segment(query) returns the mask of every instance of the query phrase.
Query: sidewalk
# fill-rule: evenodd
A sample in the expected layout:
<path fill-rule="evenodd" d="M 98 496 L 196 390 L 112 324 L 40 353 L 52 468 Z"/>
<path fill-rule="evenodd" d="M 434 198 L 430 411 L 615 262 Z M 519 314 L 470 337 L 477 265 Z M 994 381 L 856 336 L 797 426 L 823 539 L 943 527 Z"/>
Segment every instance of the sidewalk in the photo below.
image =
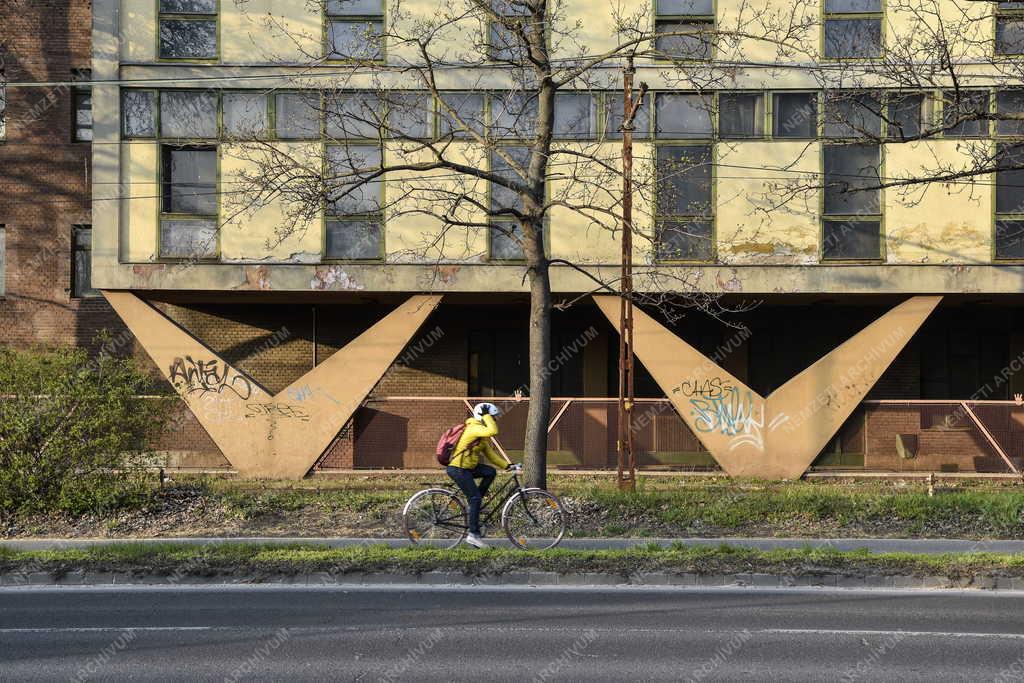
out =
<path fill-rule="evenodd" d="M 624 549 L 651 544 L 666 546 L 679 542 L 692 546 L 715 546 L 724 545 L 762 550 L 813 548 L 828 548 L 841 551 L 867 550 L 874 553 L 891 552 L 906 552 L 930 555 L 948 553 L 985 552 L 1008 554 L 1024 553 L 1024 540 L 920 539 L 868 538 L 756 538 L 731 537 L 727 538 L 681 538 L 677 539 L 655 538 L 565 538 L 558 547 L 573 550 Z M 23 551 L 62 549 L 138 543 L 167 543 L 187 545 L 227 544 L 307 544 L 337 547 L 383 544 L 393 547 L 402 547 L 412 545 L 406 538 L 286 537 L 154 537 L 148 538 L 104 539 L 22 539 L 0 540 L 0 548 Z M 506 538 L 493 536 L 487 541 L 496 547 L 512 547 Z"/>

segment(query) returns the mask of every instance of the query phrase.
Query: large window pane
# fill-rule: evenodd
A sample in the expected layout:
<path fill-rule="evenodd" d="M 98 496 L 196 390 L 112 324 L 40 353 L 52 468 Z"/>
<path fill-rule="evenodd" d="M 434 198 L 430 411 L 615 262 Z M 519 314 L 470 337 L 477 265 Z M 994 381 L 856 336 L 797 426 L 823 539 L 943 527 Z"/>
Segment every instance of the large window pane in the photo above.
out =
<path fill-rule="evenodd" d="M 852 18 L 850 19 L 825 19 L 825 25 L 824 50 L 826 58 L 836 59 L 841 58 L 869 58 L 882 56 L 882 25 L 880 19 L 868 18 Z"/>
<path fill-rule="evenodd" d="M 355 220 L 338 221 L 334 220 L 328 220 L 326 226 L 325 259 L 375 260 L 383 258 L 383 232 L 381 223 L 377 221 Z"/>
<path fill-rule="evenodd" d="M 999 91 L 996 96 L 996 108 L 999 115 L 1019 116 L 1022 118 L 1015 120 L 997 120 L 996 129 L 998 135 L 1015 136 L 1024 136 L 1024 90 Z"/>
<path fill-rule="evenodd" d="M 835 93 L 826 98 L 824 112 L 824 136 L 832 138 L 880 137 L 881 133 L 881 104 L 878 98 L 869 94 Z"/>
<path fill-rule="evenodd" d="M 505 137 L 522 138 L 532 137 L 536 130 L 536 121 L 538 114 L 538 102 L 534 93 L 510 92 L 500 95 L 491 96 L 492 135 L 497 138 Z"/>
<path fill-rule="evenodd" d="M 1024 220 L 997 220 L 995 224 L 995 259 L 1024 259 Z"/>
<path fill-rule="evenodd" d="M 712 214 L 712 188 L 711 147 L 702 146 L 658 146 L 657 151 L 657 174 L 658 178 L 657 191 L 657 213 L 661 216 L 685 215 L 692 216 L 708 216 Z"/>
<path fill-rule="evenodd" d="M 363 20 L 361 21 L 331 21 L 328 25 L 327 37 L 328 41 L 328 59 L 343 60 L 378 60 L 382 59 L 381 38 L 383 31 L 383 21 Z"/>
<path fill-rule="evenodd" d="M 205 215 L 216 215 L 218 204 L 216 195 L 217 179 L 217 155 L 215 149 L 207 148 L 180 148 L 165 146 L 163 150 L 163 211 L 167 213 Z"/>
<path fill-rule="evenodd" d="M 156 134 L 155 125 L 156 93 L 152 91 L 130 90 L 122 90 L 122 132 L 125 138 L 153 138 Z"/>
<path fill-rule="evenodd" d="M 476 93 L 460 93 L 446 93 L 441 96 L 442 101 L 439 107 L 439 132 L 442 137 L 466 138 L 471 137 L 470 131 L 474 131 L 483 136 L 484 131 L 484 98 L 482 94 Z M 454 111 L 455 117 L 449 115 L 448 108 Z"/>
<path fill-rule="evenodd" d="M 572 93 L 565 92 L 555 94 L 555 117 L 553 129 L 555 138 L 568 139 L 585 139 L 595 136 L 597 127 L 596 99 L 589 93 Z"/>
<path fill-rule="evenodd" d="M 383 182 L 379 176 L 374 177 L 374 172 L 380 169 L 382 160 L 380 147 L 369 145 L 340 145 L 327 147 L 328 174 L 328 213 L 333 216 L 359 215 L 380 212 L 383 200 Z"/>
<path fill-rule="evenodd" d="M 877 259 L 881 258 L 881 249 L 880 222 L 876 220 L 825 220 L 823 227 L 823 258 L 829 260 L 854 260 Z"/>
<path fill-rule="evenodd" d="M 713 256 L 712 222 L 707 220 L 673 221 L 658 221 L 656 232 L 656 257 L 660 260 L 710 260 Z"/>
<path fill-rule="evenodd" d="M 162 19 L 160 23 L 160 57 L 172 59 L 213 59 L 217 57 L 217 21 L 193 20 Z"/>
<path fill-rule="evenodd" d="M 214 93 L 203 91 L 161 91 L 160 96 L 160 110 L 161 136 L 172 138 L 217 138 L 217 97 Z"/>
<path fill-rule="evenodd" d="M 987 135 L 988 122 L 985 118 L 989 111 L 989 93 L 985 91 L 949 91 L 944 94 L 943 117 L 946 126 L 945 135 L 952 137 L 982 137 Z"/>
<path fill-rule="evenodd" d="M 1018 55 L 1024 53 L 1024 17 L 996 17 L 995 48 L 997 54 Z M 1024 4 L 1019 6 L 1024 9 Z"/>
<path fill-rule="evenodd" d="M 817 93 L 776 93 L 773 97 L 773 133 L 776 138 L 798 138 L 805 139 L 817 137 Z"/>
<path fill-rule="evenodd" d="M 1024 214 L 1024 146 L 1016 145 L 1000 145 L 997 151 L 996 194 L 996 214 Z"/>
<path fill-rule="evenodd" d="M 222 97 L 224 133 L 229 136 L 244 139 L 253 139 L 265 136 L 269 128 L 268 107 L 268 98 L 266 94 L 260 93 L 224 93 Z"/>
<path fill-rule="evenodd" d="M 386 110 L 383 101 L 374 93 L 355 92 L 351 93 L 333 93 L 326 100 L 326 130 L 329 137 L 336 139 L 352 138 L 361 139 L 371 139 L 380 137 L 382 120 Z"/>
<path fill-rule="evenodd" d="M 432 97 L 429 93 L 417 92 L 391 92 L 388 96 L 388 115 L 387 124 L 390 137 L 407 137 L 419 139 L 432 138 L 434 114 Z"/>
<path fill-rule="evenodd" d="M 888 125 L 888 137 L 896 140 L 916 137 L 921 134 L 924 117 L 925 96 L 920 93 L 903 93 L 893 92 L 888 95 L 887 113 Z"/>
<path fill-rule="evenodd" d="M 688 60 L 707 60 L 711 58 L 713 46 L 714 32 L 714 23 L 707 21 L 657 21 L 656 26 L 655 49 L 673 58 Z"/>
<path fill-rule="evenodd" d="M 696 138 L 708 138 L 712 137 L 711 100 L 701 95 L 695 94 L 667 93 L 657 93 L 655 101 L 655 114 L 656 136 L 669 139 Z"/>
<path fill-rule="evenodd" d="M 520 64 L 525 62 L 528 54 L 528 46 L 515 30 L 504 23 L 493 20 L 489 28 L 488 50 L 490 59 L 498 61 Z M 523 20 L 517 20 L 512 23 L 521 24 L 525 27 L 526 35 L 530 35 L 532 24 L 528 22 L 523 24 Z"/>
<path fill-rule="evenodd" d="M 165 218 L 160 221 L 160 257 L 165 258 L 194 259 L 215 258 L 217 254 L 217 222 L 213 220 L 182 220 Z"/>
<path fill-rule="evenodd" d="M 824 147 L 825 198 L 824 203 L 824 214 L 829 215 L 849 215 L 853 216 L 876 215 L 880 212 L 879 189 L 862 189 L 876 186 L 880 183 L 879 170 L 880 149 L 878 145 L 829 145 Z"/>
<path fill-rule="evenodd" d="M 764 102 L 762 93 L 721 93 L 719 97 L 719 134 L 722 139 L 759 137 L 763 134 L 764 126 Z"/>
<path fill-rule="evenodd" d="M 499 211 L 503 209 L 519 209 L 521 205 L 521 200 L 517 192 L 498 183 L 492 183 L 490 204 L 492 211 Z M 491 167 L 492 173 L 499 177 L 522 184 L 524 180 L 503 157 L 495 152 L 491 153 Z M 502 147 L 500 151 L 522 169 L 527 167 L 530 157 L 530 149 L 523 147 Z"/>
<path fill-rule="evenodd" d="M 277 137 L 284 139 L 307 139 L 320 137 L 320 126 L 321 102 L 319 94 L 311 93 L 279 93 L 276 97 L 276 121 Z"/>
<path fill-rule="evenodd" d="M 493 222 L 490 228 L 490 243 L 489 258 L 493 260 L 522 260 L 526 258 L 522 242 L 522 229 L 518 223 L 510 221 Z"/>
<path fill-rule="evenodd" d="M 609 139 L 621 139 L 622 135 L 621 128 L 624 115 L 623 95 L 618 93 L 608 93 L 605 97 L 605 137 Z M 651 118 L 648 95 L 644 100 L 635 113 L 634 122 L 634 138 L 640 139 L 649 138 L 650 132 Z"/>

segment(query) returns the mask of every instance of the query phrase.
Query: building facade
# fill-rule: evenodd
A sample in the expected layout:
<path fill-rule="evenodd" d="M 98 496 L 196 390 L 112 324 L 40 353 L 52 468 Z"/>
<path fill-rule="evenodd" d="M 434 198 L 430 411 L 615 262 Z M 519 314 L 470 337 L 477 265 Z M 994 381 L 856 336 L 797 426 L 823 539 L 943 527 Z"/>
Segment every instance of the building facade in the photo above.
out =
<path fill-rule="evenodd" d="M 488 397 L 507 405 L 501 447 L 515 456 L 529 392 L 526 349 L 529 290 L 514 215 L 519 196 L 474 175 L 471 169 L 510 170 L 530 143 L 534 118 L 508 35 L 521 7 L 443 25 L 450 48 L 426 69 L 408 37 L 442 12 L 434 3 L 413 2 L 399 12 L 373 0 L 322 3 L 94 0 L 91 278 L 189 408 L 165 446 L 183 464 L 232 467 L 252 476 L 296 477 L 321 468 L 429 466 L 437 434 L 466 415 L 467 398 Z M 794 477 L 811 468 L 1017 472 L 1024 456 L 1024 410 L 1014 396 L 1023 392 L 1024 324 L 1019 315 L 1024 219 L 1015 157 L 1024 100 L 1014 88 L 1019 20 L 1011 8 L 982 8 L 953 34 L 971 73 L 968 87 L 913 51 L 927 16 L 876 1 L 791 4 L 694 1 L 627 6 L 642 35 L 662 34 L 633 60 L 646 88 L 634 127 L 637 286 L 660 301 L 698 307 L 677 321 L 655 305 L 638 314 L 636 352 L 642 366 L 637 436 L 642 466 L 711 469 L 759 477 Z M 609 59 L 579 73 L 555 96 L 545 232 L 554 298 L 574 303 L 553 313 L 551 463 L 561 467 L 607 467 L 615 461 L 616 312 L 594 283 L 614 283 L 617 275 L 622 59 Z M 622 54 L 622 19 L 582 1 L 551 25 L 584 26 L 574 40 L 550 39 L 552 59 L 564 66 L 598 54 Z M 439 148 L 467 172 L 422 165 Z M 943 20 L 958 21 L 955 0 L 938 0 Z"/>

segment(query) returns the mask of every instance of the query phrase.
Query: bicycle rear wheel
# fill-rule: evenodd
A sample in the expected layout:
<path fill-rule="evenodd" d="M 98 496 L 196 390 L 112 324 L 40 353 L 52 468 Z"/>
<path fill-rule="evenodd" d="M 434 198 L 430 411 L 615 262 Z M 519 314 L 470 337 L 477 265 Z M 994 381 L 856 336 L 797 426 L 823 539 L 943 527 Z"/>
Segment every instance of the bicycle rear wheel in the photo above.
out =
<path fill-rule="evenodd" d="M 445 489 L 425 489 L 413 495 L 406 504 L 403 510 L 403 527 L 407 536 L 413 543 L 446 548 L 452 548 L 458 545 L 467 533 L 467 517 L 465 507 L 461 499 L 450 491 Z"/>
<path fill-rule="evenodd" d="M 564 535 L 568 520 L 568 513 L 558 498 L 549 492 L 535 488 L 523 490 L 513 495 L 505 504 L 502 511 L 502 525 L 508 537 L 515 546 L 524 549 L 546 549 L 556 546 Z"/>

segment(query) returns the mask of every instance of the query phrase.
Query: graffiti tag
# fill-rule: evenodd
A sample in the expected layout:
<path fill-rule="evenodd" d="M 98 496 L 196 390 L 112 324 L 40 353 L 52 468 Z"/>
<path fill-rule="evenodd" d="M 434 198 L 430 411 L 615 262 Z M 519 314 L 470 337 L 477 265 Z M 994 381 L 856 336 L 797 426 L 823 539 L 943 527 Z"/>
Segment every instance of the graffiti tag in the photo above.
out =
<path fill-rule="evenodd" d="M 310 414 L 299 407 L 284 403 L 279 403 L 271 402 L 269 403 L 252 403 L 246 404 L 247 411 L 244 417 L 248 418 L 263 417 L 265 416 L 288 419 L 293 419 L 304 422 L 310 421 Z"/>
<path fill-rule="evenodd" d="M 231 369 L 225 362 L 217 360 L 197 360 L 189 356 L 176 358 L 170 366 L 169 380 L 178 392 L 185 395 L 195 394 L 222 393 L 226 389 L 232 391 L 244 401 L 252 396 L 252 384 L 247 378 Z"/>
<path fill-rule="evenodd" d="M 681 393 L 687 397 L 698 396 L 709 398 L 722 398 L 725 392 L 733 388 L 729 380 L 718 377 L 710 377 L 702 380 L 695 378 L 691 380 L 685 380 L 680 384 L 673 388 L 673 393 Z"/>
<path fill-rule="evenodd" d="M 749 445 L 759 451 L 764 451 L 764 437 L 763 430 L 765 425 L 764 402 L 756 399 L 750 390 L 743 394 L 735 387 L 726 387 L 719 397 L 690 398 L 696 430 L 703 433 L 715 432 L 731 437 L 730 450 Z M 773 431 L 789 419 L 784 413 L 774 417 L 768 425 L 769 431 Z"/>

